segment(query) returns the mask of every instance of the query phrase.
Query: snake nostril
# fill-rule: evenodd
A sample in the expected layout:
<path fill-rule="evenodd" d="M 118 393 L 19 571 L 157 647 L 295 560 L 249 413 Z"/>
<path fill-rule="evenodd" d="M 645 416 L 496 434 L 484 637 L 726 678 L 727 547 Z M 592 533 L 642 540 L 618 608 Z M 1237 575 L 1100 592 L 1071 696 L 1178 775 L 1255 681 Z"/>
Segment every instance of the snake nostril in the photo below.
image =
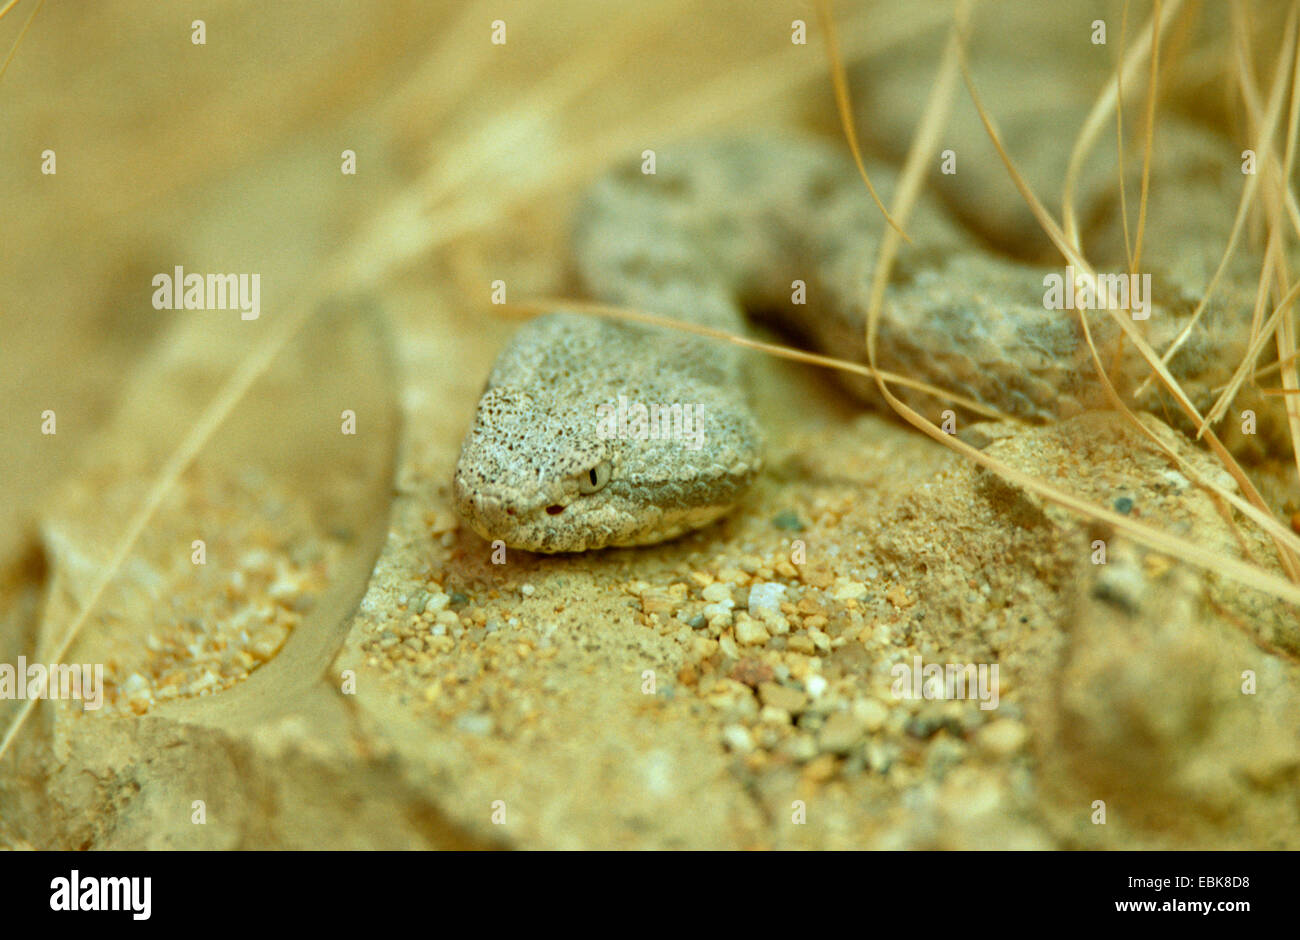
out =
<path fill-rule="evenodd" d="M 549 515 L 558 515 L 564 511 L 565 507 L 557 504 L 558 505 L 551 505 L 546 507 L 546 513 Z"/>

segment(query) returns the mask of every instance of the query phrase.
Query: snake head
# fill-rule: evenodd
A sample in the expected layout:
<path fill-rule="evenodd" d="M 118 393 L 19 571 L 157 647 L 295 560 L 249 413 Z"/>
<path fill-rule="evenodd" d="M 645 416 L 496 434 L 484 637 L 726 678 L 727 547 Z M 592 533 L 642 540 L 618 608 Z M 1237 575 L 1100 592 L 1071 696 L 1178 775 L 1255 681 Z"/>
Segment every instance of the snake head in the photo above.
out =
<path fill-rule="evenodd" d="M 452 485 L 457 511 L 482 537 L 518 548 L 547 554 L 659 542 L 713 521 L 732 507 L 761 467 L 759 440 L 739 390 L 710 383 L 706 355 L 673 336 L 634 330 L 569 314 L 553 314 L 530 322 L 516 334 L 493 370 L 461 449 Z M 624 421 L 640 402 L 681 404 L 671 411 L 671 429 L 693 434 L 648 435 Z"/>
<path fill-rule="evenodd" d="M 602 545 L 602 515 L 609 515 L 608 504 L 600 495 L 609 485 L 614 473 L 612 448 L 595 433 L 595 423 L 564 409 L 547 409 L 526 391 L 509 387 L 489 387 L 480 399 L 472 427 L 464 441 L 454 477 L 454 496 L 458 512 L 485 538 L 502 540 L 512 547 L 542 552 L 577 551 Z"/>

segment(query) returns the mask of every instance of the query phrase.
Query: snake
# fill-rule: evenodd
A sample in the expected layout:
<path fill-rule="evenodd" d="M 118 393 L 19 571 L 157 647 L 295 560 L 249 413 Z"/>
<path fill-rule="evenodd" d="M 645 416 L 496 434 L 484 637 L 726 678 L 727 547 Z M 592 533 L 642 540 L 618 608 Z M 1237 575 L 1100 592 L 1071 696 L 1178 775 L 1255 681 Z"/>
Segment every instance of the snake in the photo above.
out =
<path fill-rule="evenodd" d="M 456 463 L 452 491 L 457 513 L 482 537 L 514 548 L 550 554 L 657 543 L 709 524 L 738 507 L 763 470 L 765 435 L 746 391 L 756 378 L 756 358 L 739 346 L 686 332 L 558 309 L 521 325 L 493 363 Z M 790 131 L 686 141 L 658 152 L 652 174 L 643 161 L 627 160 L 594 181 L 579 200 L 572 224 L 572 258 L 583 291 L 602 302 L 744 335 L 752 318 L 792 334 L 813 349 L 843 358 L 865 359 L 864 327 L 876 250 L 887 224 L 844 148 L 808 132 Z M 922 379 L 1011 417 L 1035 423 L 1057 420 L 1097 406 L 1096 375 L 1075 310 L 1049 309 L 1044 300 L 1045 267 L 991 252 L 926 190 L 906 223 L 910 240 L 891 273 L 878 321 L 878 367 Z M 1182 385 L 1202 397 L 1224 377 L 1229 356 L 1199 329 L 1169 366 Z M 1172 342 L 1187 316 L 1186 304 L 1153 307 L 1143 327 L 1156 350 Z M 1086 312 L 1097 343 L 1113 341 L 1118 329 L 1107 312 Z M 846 391 L 867 402 L 879 400 L 872 378 L 844 373 Z M 900 387 L 896 393 L 927 413 L 956 405 Z M 897 187 L 897 170 L 871 161 L 868 172 L 882 194 Z M 1117 372 L 1118 384 L 1133 384 L 1149 371 L 1131 356 Z M 1196 166 L 1172 185 L 1215 187 L 1214 176 Z"/>

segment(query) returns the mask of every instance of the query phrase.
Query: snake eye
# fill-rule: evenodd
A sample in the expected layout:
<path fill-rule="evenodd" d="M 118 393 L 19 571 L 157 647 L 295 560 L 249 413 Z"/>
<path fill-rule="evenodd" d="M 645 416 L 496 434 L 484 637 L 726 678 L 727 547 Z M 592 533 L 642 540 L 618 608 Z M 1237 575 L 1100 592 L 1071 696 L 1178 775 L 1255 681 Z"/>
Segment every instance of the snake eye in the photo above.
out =
<path fill-rule="evenodd" d="M 611 468 L 608 461 L 602 461 L 577 478 L 579 492 L 584 495 L 595 493 L 605 487 L 611 476 Z"/>

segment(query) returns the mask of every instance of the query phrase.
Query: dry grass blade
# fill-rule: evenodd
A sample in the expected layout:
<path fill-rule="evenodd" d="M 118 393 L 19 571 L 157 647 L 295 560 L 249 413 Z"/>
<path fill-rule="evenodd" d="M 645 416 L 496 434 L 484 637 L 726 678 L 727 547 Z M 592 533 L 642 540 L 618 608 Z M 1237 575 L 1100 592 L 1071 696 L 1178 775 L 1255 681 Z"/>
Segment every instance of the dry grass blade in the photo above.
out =
<path fill-rule="evenodd" d="M 2 79 L 37 14 L 44 4 L 45 0 L 37 0 L 31 13 L 21 29 L 4 61 L 0 66 L 0 79 Z M 19 0 L 11 0 L 0 12 L 0 18 L 4 17 L 16 4 Z"/>
<path fill-rule="evenodd" d="M 837 108 L 842 122 L 849 128 L 853 128 L 851 99 L 846 75 L 839 49 L 837 32 L 829 7 L 829 0 L 817 0 L 816 8 L 823 30 L 829 60 Z M 889 212 L 879 197 L 866 171 L 862 158 L 856 131 L 851 129 L 847 134 L 847 140 L 858 171 L 877 207 L 889 224 L 902 238 L 910 243 L 910 239 L 902 227 Z"/>
<path fill-rule="evenodd" d="M 1117 104 L 1115 108 L 1118 182 L 1118 190 L 1122 231 L 1128 268 L 1132 270 L 1134 266 L 1128 216 L 1125 174 L 1123 115 L 1124 111 L 1123 66 L 1125 59 L 1125 46 L 1129 8 L 1129 0 L 1124 0 L 1121 22 L 1121 29 L 1115 75 Z M 1067 184 L 1067 192 L 1063 199 L 1063 216 L 1067 221 L 1067 232 L 1074 217 L 1072 195 Z"/>
<path fill-rule="evenodd" d="M 1280 208 L 1288 201 L 1289 187 L 1278 168 L 1286 169 L 1294 158 L 1295 138 L 1300 121 L 1297 116 L 1296 96 L 1300 86 L 1300 70 L 1297 66 L 1296 43 L 1297 15 L 1300 5 L 1294 2 L 1290 6 L 1284 42 L 1266 116 L 1261 119 L 1261 107 L 1250 64 L 1250 45 L 1247 27 L 1239 10 L 1233 7 L 1239 82 L 1252 132 L 1259 138 L 1260 161 L 1259 174 L 1268 193 L 1262 201 L 1268 233 L 1265 262 L 1253 327 L 1257 324 L 1263 294 L 1267 289 L 1267 279 L 1270 274 L 1276 286 L 1276 296 L 1281 297 L 1277 319 L 1271 318 L 1272 328 L 1261 329 L 1265 337 L 1275 337 L 1279 360 L 1286 361 L 1296 355 L 1295 319 L 1287 314 L 1286 298 L 1291 294 L 1284 244 L 1285 230 Z M 1288 88 L 1292 100 L 1284 159 L 1279 162 L 1273 141 L 1283 82 L 1287 70 L 1291 73 Z M 1300 469 L 1300 400 L 1289 394 L 1284 400 L 1295 465 Z M 1294 368 L 1282 368 L 1279 373 L 1284 392 L 1300 391 L 1300 379 Z M 1259 339 L 1258 333 L 1252 333 L 1252 339 Z"/>
<path fill-rule="evenodd" d="M 1236 370 L 1213 407 L 1207 412 L 1204 423 L 1198 431 L 1198 438 L 1204 431 L 1206 426 L 1216 422 L 1224 413 L 1252 371 L 1253 365 L 1263 350 L 1264 346 L 1277 330 L 1285 314 L 1300 295 L 1300 283 L 1297 283 L 1277 306 L 1254 337 Z M 1294 350 L 1290 357 L 1294 360 Z"/>
<path fill-rule="evenodd" d="M 1300 55 L 1294 55 L 1290 92 L 1291 106 L 1288 123 L 1286 150 L 1281 177 L 1273 179 L 1274 187 L 1288 197 L 1292 197 L 1288 183 L 1296 149 L 1297 136 L 1300 132 Z M 1300 376 L 1295 367 L 1281 368 L 1280 375 L 1285 397 L 1284 401 L 1292 443 L 1293 461 L 1300 472 L 1300 396 Z M 1280 321 L 1276 335 L 1279 361 L 1294 361 L 1297 349 L 1295 316 L 1287 315 Z M 1278 259 L 1279 290 L 1285 292 L 1287 279 L 1283 246 L 1284 226 L 1278 216 L 1277 203 L 1271 203 L 1270 212 L 1274 217 L 1273 230 L 1279 235 L 1270 246 Z M 1292 23 L 1296 22 L 1297 4 L 1293 2 L 1291 12 Z M 1282 200 L 1288 206 L 1294 206 L 1294 198 Z M 1292 222 L 1296 223 L 1296 215 L 1292 214 Z"/>
<path fill-rule="evenodd" d="M 1137 230 L 1135 235 L 1133 255 L 1130 261 L 1130 273 L 1136 274 L 1140 263 L 1146 223 L 1151 167 L 1153 152 L 1158 69 L 1159 65 L 1159 36 L 1157 24 L 1160 20 L 1161 0 L 1156 0 L 1153 13 L 1151 51 L 1149 62 L 1150 73 L 1148 78 L 1144 150 Z M 1176 7 L 1177 3 L 1170 3 L 1171 8 Z"/>
<path fill-rule="evenodd" d="M 634 46 L 648 41 L 681 11 L 682 1 L 667 4 L 629 7 L 621 22 L 610 31 L 610 41 L 578 46 L 574 57 L 565 67 L 540 76 L 527 93 L 509 108 L 490 108 L 480 123 L 473 124 L 457 147 L 431 154 L 421 195 L 429 204 L 439 203 L 454 193 L 474 191 L 474 175 L 484 168 L 513 164 L 512 153 L 531 149 L 548 126 L 554 126 L 565 109 L 572 107 L 576 99 L 595 84 L 605 82 L 632 56 Z M 474 161 L 462 158 L 466 152 L 475 154 Z"/>
<path fill-rule="evenodd" d="M 253 385 L 267 370 L 271 363 L 310 318 L 317 306 L 313 303 L 301 303 L 278 323 L 270 338 L 254 351 L 224 384 L 159 471 L 141 505 L 132 516 L 124 532 L 114 545 L 108 564 L 101 568 L 89 589 L 86 599 L 65 631 L 50 661 L 61 661 L 77 639 L 90 614 L 95 609 L 107 587 L 117 575 L 148 524 L 182 475 Z M 0 760 L 23 726 L 38 699 L 28 698 L 0 742 Z"/>
<path fill-rule="evenodd" d="M 568 187 L 574 187 L 626 151 L 628 141 L 654 136 L 663 140 L 662 128 L 671 127 L 675 136 L 715 128 L 721 118 L 757 108 L 794 84 L 810 81 L 822 74 L 822 65 L 814 57 L 797 53 L 800 47 L 788 45 L 780 51 L 747 61 L 676 96 L 655 99 L 629 116 L 627 121 L 598 132 L 571 135 L 573 144 L 529 165 L 528 173 L 515 173 L 508 180 L 490 176 L 497 168 L 479 158 L 472 148 L 481 131 L 473 127 L 460 138 L 439 143 L 448 160 L 477 168 L 480 175 L 464 186 L 465 196 L 439 203 L 442 185 L 433 169 L 443 158 L 431 153 L 429 167 L 409 191 L 376 215 L 368 229 L 359 234 L 350 261 L 354 277 L 364 281 L 376 279 L 443 245 L 482 229 L 527 202 Z M 915 17 L 873 28 L 868 15 L 856 17 L 851 40 L 843 45 L 843 61 L 857 61 L 890 48 L 940 22 L 941 11 L 926 9 Z M 496 192 L 494 199 L 483 199 L 483 191 Z"/>
<path fill-rule="evenodd" d="M 1300 354 L 1294 354 L 1284 360 L 1275 361 L 1266 366 L 1257 369 L 1253 374 L 1255 379 L 1264 378 L 1281 369 L 1295 364 L 1300 357 Z M 1220 392 L 1228 386 L 1226 384 L 1213 389 L 1214 392 Z"/>
<path fill-rule="evenodd" d="M 1146 224 L 1153 149 L 1160 43 L 1159 27 L 1161 8 L 1160 0 L 1156 0 L 1151 20 L 1150 68 L 1148 77 L 1144 148 L 1136 235 L 1130 246 L 1125 193 L 1126 189 L 1123 163 L 1122 116 L 1123 107 L 1122 66 L 1116 73 L 1116 106 L 1118 161 L 1118 179 L 1128 272 L 1135 277 L 1138 273 Z M 1121 333 L 1116 340 L 1110 376 L 1119 375 L 1124 349 L 1124 337 Z M 1125 6 L 1125 21 L 1127 17 L 1127 0 Z"/>
<path fill-rule="evenodd" d="M 945 400 L 952 401 L 973 412 L 990 419 L 1024 425 L 1024 420 L 1005 414 L 987 405 L 922 381 L 883 370 L 875 370 L 862 363 L 814 353 L 792 347 L 769 343 L 725 331 L 656 314 L 651 312 L 595 302 L 577 301 L 564 298 L 536 298 L 531 300 L 499 305 L 493 309 L 507 315 L 528 318 L 560 309 L 627 322 L 676 330 L 723 341 L 778 357 L 873 378 L 880 375 L 890 382 Z"/>
<path fill-rule="evenodd" d="M 1227 244 L 1220 262 L 1205 289 L 1199 302 L 1187 322 L 1161 357 L 1162 363 L 1168 363 L 1187 340 L 1199 322 L 1235 251 L 1242 233 L 1249 208 L 1256 199 L 1261 173 L 1247 175 Z M 1270 98 L 1267 117 L 1264 122 L 1263 139 L 1257 153 L 1267 153 L 1265 146 L 1271 139 L 1279 117 L 1286 70 L 1280 61 Z M 1134 398 L 1138 399 L 1145 395 L 1155 377 L 1151 376 L 1142 382 L 1134 392 Z M 1239 45 L 1238 62 L 1243 89 L 1252 86 L 1245 76 L 1246 70 Z M 1291 35 L 1294 26 L 1294 6 L 1288 21 L 1287 35 Z M 1234 6 L 1233 11 L 1235 18 L 1238 8 Z M 1202 421 L 1197 424 L 1203 427 L 1206 422 Z"/>
<path fill-rule="evenodd" d="M 1079 237 L 1077 220 L 1073 205 L 1075 188 L 1084 160 L 1099 136 L 1106 122 L 1110 109 L 1117 107 L 1121 80 L 1131 80 L 1150 52 L 1153 37 L 1163 33 L 1175 17 L 1181 6 L 1182 0 L 1173 0 L 1165 8 L 1161 18 L 1159 4 L 1150 19 L 1151 31 L 1144 30 L 1138 43 L 1127 54 L 1127 60 L 1117 72 L 1115 80 L 1108 83 L 1086 118 L 1073 148 L 1067 167 L 1063 197 L 1063 229 L 1070 243 L 1077 246 Z M 1127 79 L 1121 79 L 1121 73 L 1127 73 Z"/>

